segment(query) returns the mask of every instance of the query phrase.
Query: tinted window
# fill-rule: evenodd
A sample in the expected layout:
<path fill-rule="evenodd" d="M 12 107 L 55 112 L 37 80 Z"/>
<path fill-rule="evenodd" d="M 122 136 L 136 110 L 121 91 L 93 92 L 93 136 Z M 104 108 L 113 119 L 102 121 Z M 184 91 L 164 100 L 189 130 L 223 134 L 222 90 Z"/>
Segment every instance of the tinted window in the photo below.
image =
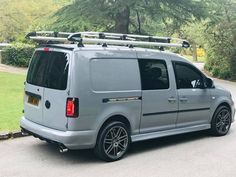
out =
<path fill-rule="evenodd" d="M 174 64 L 176 77 L 177 88 L 180 89 L 197 88 L 202 88 L 203 84 L 203 80 L 202 75 L 198 70 L 191 66 L 187 64 L 177 63 Z"/>
<path fill-rule="evenodd" d="M 142 89 L 145 90 L 153 90 L 164 89 L 168 89 L 169 87 L 169 82 L 168 73 L 165 61 L 161 60 L 140 59 L 139 62 L 141 77 Z"/>
<path fill-rule="evenodd" d="M 60 52 L 52 52 L 36 51 L 32 59 L 29 69 L 27 78 L 27 82 L 34 85 L 50 88 L 54 89 L 65 90 L 67 86 L 68 70 L 68 58 L 69 60 L 68 54 Z"/>

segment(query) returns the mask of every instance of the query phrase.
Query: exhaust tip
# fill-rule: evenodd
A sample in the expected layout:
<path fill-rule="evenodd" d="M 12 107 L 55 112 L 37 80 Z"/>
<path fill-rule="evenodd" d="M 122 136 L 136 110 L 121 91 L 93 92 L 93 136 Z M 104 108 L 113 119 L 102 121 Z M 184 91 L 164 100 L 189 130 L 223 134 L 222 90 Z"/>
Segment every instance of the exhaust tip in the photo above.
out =
<path fill-rule="evenodd" d="M 31 135 L 29 133 L 22 128 L 21 130 L 21 134 L 24 136 L 26 136 Z"/>
<path fill-rule="evenodd" d="M 59 148 L 59 152 L 62 153 L 68 152 L 68 147 L 67 149 L 64 145 L 60 145 Z"/>

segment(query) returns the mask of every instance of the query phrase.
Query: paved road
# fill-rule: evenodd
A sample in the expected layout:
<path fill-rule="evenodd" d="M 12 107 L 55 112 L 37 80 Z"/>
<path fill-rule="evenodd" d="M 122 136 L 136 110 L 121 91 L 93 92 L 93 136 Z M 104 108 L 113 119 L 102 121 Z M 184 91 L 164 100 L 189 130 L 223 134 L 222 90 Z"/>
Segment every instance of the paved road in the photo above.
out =
<path fill-rule="evenodd" d="M 223 177 L 236 177 L 236 124 L 233 124 L 230 133 L 224 137 L 211 137 L 206 131 L 175 136 L 137 143 L 133 144 L 127 156 L 120 161 L 112 163 L 104 163 L 95 158 L 91 150 L 72 151 L 62 154 L 54 146 L 30 137 L 22 138 L 0 142 L 0 177 L 76 177 L 163 177 Z M 235 101 L 236 95 L 236 83 L 229 82 L 215 79 L 215 83 L 231 90 Z"/>

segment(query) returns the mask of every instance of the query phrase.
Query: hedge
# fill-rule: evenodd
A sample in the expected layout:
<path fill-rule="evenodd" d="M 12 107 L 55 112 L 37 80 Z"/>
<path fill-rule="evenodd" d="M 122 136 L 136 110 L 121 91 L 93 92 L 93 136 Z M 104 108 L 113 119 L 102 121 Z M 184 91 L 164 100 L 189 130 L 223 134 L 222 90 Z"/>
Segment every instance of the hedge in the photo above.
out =
<path fill-rule="evenodd" d="M 16 66 L 21 67 L 28 67 L 29 63 L 30 60 L 35 48 L 35 46 L 30 44 L 18 43 L 14 43 L 12 46 L 8 47 L 6 47 L 2 53 L 2 63 L 4 64 Z"/>

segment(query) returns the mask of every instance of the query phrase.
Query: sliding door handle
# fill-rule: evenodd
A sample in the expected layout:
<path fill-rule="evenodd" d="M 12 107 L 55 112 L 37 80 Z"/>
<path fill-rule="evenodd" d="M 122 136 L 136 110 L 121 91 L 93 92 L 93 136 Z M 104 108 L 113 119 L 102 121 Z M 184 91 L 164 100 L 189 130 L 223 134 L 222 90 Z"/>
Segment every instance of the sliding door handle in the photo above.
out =
<path fill-rule="evenodd" d="M 176 98 L 175 97 L 172 97 L 168 98 L 168 101 L 171 103 L 175 103 L 176 102 Z"/>
<path fill-rule="evenodd" d="M 181 101 L 179 102 L 187 102 L 188 100 L 189 99 L 185 97 L 181 97 L 179 100 Z"/>

